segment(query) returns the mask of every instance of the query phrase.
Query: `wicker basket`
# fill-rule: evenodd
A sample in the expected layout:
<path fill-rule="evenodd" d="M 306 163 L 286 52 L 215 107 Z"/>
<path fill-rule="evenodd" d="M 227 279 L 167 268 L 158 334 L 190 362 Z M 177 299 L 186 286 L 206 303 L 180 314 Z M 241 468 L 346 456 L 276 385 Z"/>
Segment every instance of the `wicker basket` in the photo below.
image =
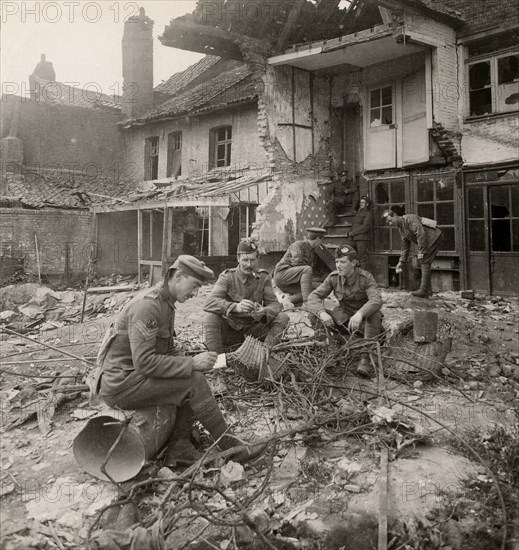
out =
<path fill-rule="evenodd" d="M 235 351 L 227 355 L 227 363 L 249 382 L 254 382 L 261 381 L 267 378 L 273 380 L 278 380 L 286 369 L 286 365 L 283 355 L 278 353 L 271 353 L 268 347 L 262 342 L 248 335 L 242 345 Z"/>
<path fill-rule="evenodd" d="M 451 351 L 452 341 L 450 335 L 440 333 L 438 341 L 430 343 L 422 343 L 414 342 L 413 335 L 413 327 L 411 322 L 400 329 L 390 340 L 385 348 L 383 353 L 386 358 L 384 362 L 384 374 L 391 378 L 410 381 L 417 380 L 432 381 L 440 374 L 447 355 Z"/>

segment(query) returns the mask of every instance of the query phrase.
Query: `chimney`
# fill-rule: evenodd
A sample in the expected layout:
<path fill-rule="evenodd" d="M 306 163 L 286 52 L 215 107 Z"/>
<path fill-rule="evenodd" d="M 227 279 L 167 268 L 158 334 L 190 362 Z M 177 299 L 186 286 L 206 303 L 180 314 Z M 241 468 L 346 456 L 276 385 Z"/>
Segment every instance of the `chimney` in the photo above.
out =
<path fill-rule="evenodd" d="M 153 21 L 145 15 L 145 10 L 141 6 L 138 16 L 132 16 L 125 22 L 122 43 L 123 94 L 122 101 L 122 110 L 124 115 L 131 118 L 139 115 L 153 108 Z"/>
<path fill-rule="evenodd" d="M 36 100 L 40 100 L 40 94 L 41 80 L 45 86 L 46 81 L 52 82 L 56 82 L 56 77 L 52 62 L 46 61 L 46 54 L 41 54 L 40 62 L 36 66 L 32 74 L 29 76 L 30 92 L 31 99 Z"/>

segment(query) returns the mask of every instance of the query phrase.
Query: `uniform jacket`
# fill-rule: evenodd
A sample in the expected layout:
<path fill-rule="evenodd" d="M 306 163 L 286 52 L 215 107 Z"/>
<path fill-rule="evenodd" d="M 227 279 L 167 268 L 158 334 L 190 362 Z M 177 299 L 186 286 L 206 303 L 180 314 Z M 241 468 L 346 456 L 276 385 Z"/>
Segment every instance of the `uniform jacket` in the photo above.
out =
<path fill-rule="evenodd" d="M 400 258 L 400 262 L 406 262 L 408 258 L 411 244 L 411 242 L 418 245 L 418 253 L 425 255 L 429 249 L 441 235 L 441 229 L 428 227 L 423 225 L 420 217 L 414 214 L 402 215 L 398 226 L 402 241 L 402 246 Z"/>
<path fill-rule="evenodd" d="M 315 260 L 315 255 L 312 247 L 308 241 L 304 240 L 296 241 L 290 245 L 282 258 L 275 267 L 274 274 L 290 267 L 304 266 L 308 265 L 314 268 Z"/>
<path fill-rule="evenodd" d="M 266 270 L 260 269 L 247 276 L 238 268 L 224 270 L 220 275 L 204 305 L 204 311 L 220 315 L 226 318 L 233 329 L 238 330 L 259 321 L 248 314 L 235 312 L 237 304 L 244 298 L 264 306 L 265 314 L 261 321 L 270 324 L 283 308 L 278 301 L 272 287 L 271 277 Z"/>
<path fill-rule="evenodd" d="M 364 318 L 368 318 L 380 309 L 382 305 L 382 299 L 380 290 L 372 275 L 368 272 L 356 267 L 349 280 L 345 277 L 340 276 L 337 271 L 333 271 L 324 281 L 320 286 L 311 293 L 308 299 L 308 306 L 310 310 L 317 314 L 324 310 L 323 303 L 324 300 L 332 291 L 339 302 L 341 309 L 350 316 L 359 311 L 363 314 Z"/>
<path fill-rule="evenodd" d="M 109 328 L 103 340 L 98 355 L 98 365 L 102 365 L 102 372 L 104 393 L 110 395 L 115 394 L 138 382 L 143 378 L 190 378 L 192 370 L 192 357 L 166 355 L 174 348 L 174 331 L 175 309 L 172 297 L 167 287 L 162 282 L 140 293 L 126 305 Z M 127 381 L 128 375 L 134 372 L 138 375 L 132 377 L 132 382 Z"/>
<path fill-rule="evenodd" d="M 359 209 L 353 221 L 352 231 L 350 231 L 352 237 L 354 241 L 369 241 L 370 236 L 370 232 L 372 221 L 373 215 L 371 210 L 364 208 L 363 209 Z"/>

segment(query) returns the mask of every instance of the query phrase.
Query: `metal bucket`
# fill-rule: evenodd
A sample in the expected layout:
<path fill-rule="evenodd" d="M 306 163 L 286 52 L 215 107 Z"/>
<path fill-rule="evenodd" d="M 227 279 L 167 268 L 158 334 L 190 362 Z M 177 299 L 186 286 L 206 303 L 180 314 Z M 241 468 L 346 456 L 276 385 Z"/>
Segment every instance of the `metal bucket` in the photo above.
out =
<path fill-rule="evenodd" d="M 83 470 L 99 479 L 104 480 L 109 480 L 101 471 L 101 467 L 106 458 L 109 451 L 123 428 L 125 420 L 131 417 L 131 421 L 121 439 L 113 451 L 106 465 L 106 471 L 116 482 L 124 482 L 136 476 L 146 462 L 152 459 L 158 451 L 168 440 L 172 432 L 176 417 L 176 406 L 157 406 L 135 411 L 124 411 L 112 409 L 105 409 L 97 416 L 89 420 L 83 429 L 75 438 L 73 444 L 73 450 L 76 460 Z"/>

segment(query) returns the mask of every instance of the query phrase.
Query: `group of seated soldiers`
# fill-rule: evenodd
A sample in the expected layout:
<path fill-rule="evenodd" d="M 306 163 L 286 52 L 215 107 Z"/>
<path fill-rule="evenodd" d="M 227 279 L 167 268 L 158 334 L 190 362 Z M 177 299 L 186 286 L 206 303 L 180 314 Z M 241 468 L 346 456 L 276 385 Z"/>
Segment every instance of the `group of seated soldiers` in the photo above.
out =
<path fill-rule="evenodd" d="M 193 418 L 197 419 L 211 435 L 221 450 L 228 450 L 232 460 L 242 462 L 255 459 L 263 453 L 265 445 L 252 442 L 245 444 L 230 429 L 204 376 L 213 370 L 218 355 L 251 335 L 271 347 L 279 342 L 290 319 L 275 295 L 272 278 L 266 270 L 257 268 L 259 249 L 253 241 L 240 242 L 237 252 L 238 266 L 221 274 L 204 304 L 205 315 L 204 324 L 206 351 L 193 355 L 186 355 L 175 343 L 175 305 L 196 296 L 200 287 L 214 278 L 214 273 L 194 256 L 180 255 L 159 284 L 140 293 L 126 305 L 108 329 L 98 354 L 98 366 L 94 389 L 109 406 L 124 409 L 140 409 L 155 406 L 176 406 L 176 420 L 168 445 L 165 463 L 170 466 L 194 464 L 201 456 L 191 441 Z M 346 335 L 359 334 L 367 338 L 376 338 L 382 332 L 381 313 L 381 293 L 371 273 L 357 266 L 357 252 L 353 246 L 344 244 L 335 249 L 335 269 L 314 289 L 313 260 L 325 231 L 318 228 L 309 228 L 305 239 L 291 244 L 274 269 L 274 284 L 282 290 L 297 289 L 290 299 L 290 305 L 302 302 L 315 326 L 324 325 Z M 422 285 L 415 295 L 421 297 L 430 296 L 430 265 L 440 247 L 442 235 L 431 220 L 413 215 L 399 216 L 388 210 L 384 215 L 389 223 L 400 230 L 403 245 L 399 269 L 407 262 L 411 242 L 418 244 L 418 258 L 422 264 Z M 361 376 L 371 376 L 369 354 L 362 353 L 356 372 Z M 327 309 L 325 301 L 332 292 L 339 304 Z"/>

